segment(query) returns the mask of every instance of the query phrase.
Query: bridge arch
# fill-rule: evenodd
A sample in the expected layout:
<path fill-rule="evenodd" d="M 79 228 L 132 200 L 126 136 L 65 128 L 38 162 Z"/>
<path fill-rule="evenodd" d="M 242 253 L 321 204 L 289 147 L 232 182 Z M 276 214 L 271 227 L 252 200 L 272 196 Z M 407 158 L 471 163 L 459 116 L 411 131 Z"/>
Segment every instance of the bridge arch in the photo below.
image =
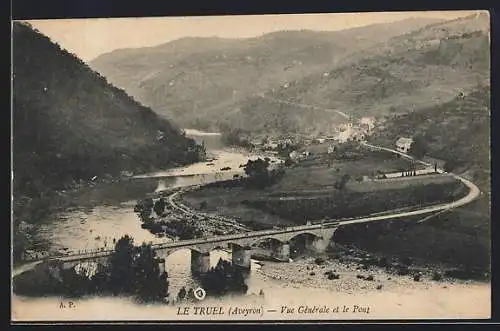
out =
<path fill-rule="evenodd" d="M 263 246 L 268 248 L 278 246 L 287 243 L 287 240 L 282 240 L 282 239 L 271 236 L 272 237 L 258 238 L 251 241 L 249 246 L 255 247 L 256 246 Z"/>
<path fill-rule="evenodd" d="M 162 257 L 164 258 L 169 256 L 179 251 L 184 250 L 190 251 L 194 251 L 198 253 L 205 253 L 206 251 L 197 246 L 192 246 L 186 247 L 188 246 L 182 246 L 184 247 L 164 248 L 156 248 L 155 250 L 157 254 L 158 257 Z"/>
<path fill-rule="evenodd" d="M 293 233 L 293 234 L 289 239 L 289 241 L 293 241 L 298 240 L 303 238 L 306 240 L 311 240 L 322 239 L 322 237 L 320 234 L 308 231 L 304 231 L 304 232 L 297 233 Z"/>

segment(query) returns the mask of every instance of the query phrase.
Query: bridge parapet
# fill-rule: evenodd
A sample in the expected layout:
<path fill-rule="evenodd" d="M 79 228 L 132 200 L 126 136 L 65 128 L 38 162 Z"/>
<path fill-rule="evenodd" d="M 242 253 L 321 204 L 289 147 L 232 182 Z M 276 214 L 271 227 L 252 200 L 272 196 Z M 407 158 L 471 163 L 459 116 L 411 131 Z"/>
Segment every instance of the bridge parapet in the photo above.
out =
<path fill-rule="evenodd" d="M 250 247 L 261 241 L 268 239 L 272 239 L 284 244 L 288 242 L 299 235 L 308 234 L 322 240 L 330 241 L 339 224 L 331 222 L 331 223 L 307 225 L 292 227 L 280 230 L 267 230 L 250 232 L 226 236 L 178 241 L 151 245 L 160 257 L 165 257 L 181 249 L 188 249 L 200 253 L 206 253 L 219 248 L 224 249 L 230 247 L 242 248 L 246 247 Z M 109 257 L 113 252 L 113 250 L 96 250 L 98 251 L 88 252 L 72 255 L 60 256 L 48 259 L 54 261 L 60 261 L 67 266 L 73 266 L 84 261 L 92 261 L 103 264 L 106 264 Z"/>

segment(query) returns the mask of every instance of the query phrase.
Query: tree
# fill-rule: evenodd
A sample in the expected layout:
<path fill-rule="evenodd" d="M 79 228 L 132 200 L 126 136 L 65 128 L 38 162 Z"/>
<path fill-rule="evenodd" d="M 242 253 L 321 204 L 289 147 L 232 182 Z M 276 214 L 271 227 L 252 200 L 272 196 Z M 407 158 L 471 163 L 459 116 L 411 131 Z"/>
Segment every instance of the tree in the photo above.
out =
<path fill-rule="evenodd" d="M 186 297 L 187 293 L 187 292 L 184 286 L 179 290 L 177 297 L 180 300 L 184 299 Z"/>
<path fill-rule="evenodd" d="M 231 292 L 239 292 L 246 293 L 248 287 L 245 282 L 245 278 L 240 268 L 234 266 L 231 262 L 220 259 L 219 260 L 215 268 L 211 268 L 201 279 L 202 285 L 208 294 L 221 295 Z"/>
<path fill-rule="evenodd" d="M 132 287 L 133 265 L 135 251 L 133 244 L 133 238 L 127 235 L 125 235 L 117 241 L 114 252 L 110 258 L 110 270 L 111 268 L 110 280 L 113 292 L 117 293 L 130 291 Z"/>
<path fill-rule="evenodd" d="M 160 274 L 159 259 L 157 258 L 156 253 L 150 245 L 144 243 L 138 247 L 133 246 L 133 238 L 127 235 L 125 235 L 117 241 L 114 251 L 110 258 L 110 285 L 112 290 L 115 294 L 126 293 L 131 293 L 135 294 L 141 299 L 146 301 L 162 299 L 168 295 L 168 274 L 164 272 Z"/>
<path fill-rule="evenodd" d="M 288 167 L 289 166 L 293 165 L 294 162 L 293 161 L 290 157 L 287 157 L 285 160 L 284 165 Z"/>
<path fill-rule="evenodd" d="M 446 160 L 444 166 L 443 165 L 443 170 L 446 172 L 451 172 L 457 167 L 459 162 L 454 158 L 449 158 L 451 159 Z"/>
<path fill-rule="evenodd" d="M 421 158 L 426 154 L 427 150 L 426 143 L 423 137 L 419 135 L 415 137 L 413 142 L 410 147 L 409 151 L 408 151 L 410 155 L 412 155 L 417 158 Z"/>
<path fill-rule="evenodd" d="M 348 174 L 344 174 L 341 179 L 334 184 L 334 186 L 336 189 L 343 190 L 345 187 L 348 181 L 350 180 L 351 176 Z"/>
<path fill-rule="evenodd" d="M 143 200 L 138 202 L 134 208 L 134 213 L 135 211 L 143 223 L 146 223 L 150 221 L 151 213 L 152 215 L 152 210 L 154 206 L 154 202 L 151 198 L 147 198 Z"/>
<path fill-rule="evenodd" d="M 151 245 L 143 243 L 141 246 L 135 249 L 136 252 L 133 264 L 133 272 L 134 292 L 142 299 L 147 301 L 160 299 L 166 297 L 168 294 L 168 282 L 167 280 L 168 276 L 166 272 L 160 274 L 159 261 L 154 250 L 152 249 Z"/>
<path fill-rule="evenodd" d="M 158 217 L 162 216 L 165 210 L 165 202 L 163 198 L 164 197 L 160 197 L 159 200 L 158 200 L 154 203 L 154 207 L 153 208 L 155 212 Z"/>
<path fill-rule="evenodd" d="M 256 160 L 250 160 L 245 164 L 244 169 L 245 174 L 249 177 L 247 181 L 250 185 L 260 187 L 264 187 L 268 185 L 270 181 L 270 176 L 268 168 L 269 166 L 269 161 L 259 158 Z"/>

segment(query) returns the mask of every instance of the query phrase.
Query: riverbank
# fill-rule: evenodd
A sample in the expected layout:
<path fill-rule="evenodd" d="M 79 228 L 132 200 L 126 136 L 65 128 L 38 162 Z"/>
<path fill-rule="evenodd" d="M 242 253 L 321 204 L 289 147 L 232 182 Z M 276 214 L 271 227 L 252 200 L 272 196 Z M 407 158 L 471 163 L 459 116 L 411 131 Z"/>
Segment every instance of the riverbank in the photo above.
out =
<path fill-rule="evenodd" d="M 215 158 L 214 165 L 206 165 L 210 162 L 199 162 L 183 167 L 172 168 L 161 172 L 139 175 L 132 177 L 105 177 L 78 183 L 57 191 L 53 191 L 42 199 L 38 199 L 34 202 L 18 201 L 20 211 L 24 214 L 18 214 L 19 223 L 15 224 L 13 230 L 15 237 L 14 242 L 16 250 L 20 252 L 14 262 L 16 266 L 34 259 L 42 258 L 48 255 L 76 249 L 88 249 L 101 244 L 96 238 L 116 237 L 117 227 L 130 229 L 125 234 L 134 234 L 137 240 L 159 240 L 152 235 L 145 234 L 146 230 L 140 228 L 140 223 L 133 211 L 135 201 L 155 192 L 163 185 L 165 189 L 222 180 L 232 179 L 235 173 L 244 173 L 240 165 L 246 163 L 249 158 L 266 157 L 237 149 L 227 148 L 222 150 L 214 150 Z M 121 215 L 127 225 L 117 224 L 113 220 L 113 214 Z M 225 167 L 231 167 L 229 171 L 220 171 Z M 101 221 L 94 220 L 94 217 L 100 217 Z M 34 212 L 40 214 L 32 218 Z M 109 220 L 112 224 L 106 224 Z"/>
<path fill-rule="evenodd" d="M 388 272 L 382 268 L 374 267 L 364 270 L 361 265 L 354 263 L 344 263 L 334 260 L 327 260 L 318 266 L 314 258 L 308 257 L 298 259 L 288 263 L 282 263 L 264 262 L 258 271 L 266 281 L 283 283 L 279 298 L 273 300 L 278 303 L 286 302 L 286 297 L 292 294 L 298 289 L 310 288 L 310 295 L 306 298 L 296 298 L 292 301 L 297 303 L 319 305 L 332 302 L 332 296 L 336 303 L 343 304 L 350 306 L 356 305 L 369 308 L 371 312 L 343 317 L 348 319 L 397 318 L 489 318 L 491 311 L 491 284 L 487 281 L 458 280 L 449 277 L 438 280 L 433 279 L 433 271 L 421 268 L 419 280 L 415 281 L 413 274 L 403 275 Z M 331 271 L 339 278 L 328 277 Z"/>
<path fill-rule="evenodd" d="M 259 151 L 254 152 L 246 150 L 242 148 L 233 148 L 228 147 L 223 149 L 208 151 L 207 153 L 208 157 L 207 161 L 199 162 L 183 167 L 172 168 L 167 170 L 138 175 L 137 175 L 132 178 L 146 178 L 163 177 L 186 176 L 216 174 L 243 174 L 243 170 L 242 165 L 246 164 L 249 159 L 255 160 L 253 159 L 269 157 L 273 163 L 277 163 L 281 162 L 281 159 L 275 156 Z"/>
<path fill-rule="evenodd" d="M 77 321 L 156 320 L 174 321 L 187 320 L 213 321 L 230 320 L 256 321 L 263 320 L 359 320 L 382 319 L 417 319 L 421 320 L 438 319 L 488 319 L 491 315 L 491 287 L 487 284 L 475 284 L 431 285 L 421 288 L 394 288 L 382 291 L 372 290 L 351 293 L 328 290 L 321 288 L 295 286 L 288 282 L 279 282 L 273 279 L 269 279 L 265 282 L 270 286 L 264 290 L 264 295 L 232 296 L 228 299 L 207 298 L 201 302 L 182 305 L 189 308 L 191 313 L 186 315 L 178 314 L 178 307 L 167 305 L 137 305 L 132 298 L 123 297 L 119 298 L 90 296 L 76 300 L 71 300 L 57 298 L 30 298 L 15 296 L 12 301 L 12 319 L 18 321 Z M 218 307 L 223 315 L 196 315 L 192 313 L 195 307 Z M 229 309 L 247 309 L 245 314 L 229 314 Z M 67 306 L 70 300 L 74 309 L 60 309 L 61 302 Z M 285 312 L 280 311 L 285 306 Z M 286 308 L 292 311 L 287 313 Z"/>

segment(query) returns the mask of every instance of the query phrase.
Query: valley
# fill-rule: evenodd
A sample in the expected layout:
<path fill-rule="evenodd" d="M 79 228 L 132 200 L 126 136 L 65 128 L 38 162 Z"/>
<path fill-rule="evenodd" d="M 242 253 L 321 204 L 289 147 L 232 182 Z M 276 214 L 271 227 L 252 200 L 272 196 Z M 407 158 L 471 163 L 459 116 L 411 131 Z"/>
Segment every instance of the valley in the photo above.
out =
<path fill-rule="evenodd" d="M 19 316 L 42 301 L 53 304 L 69 294 L 86 313 L 95 302 L 130 311 L 128 319 L 157 316 L 175 319 L 176 307 L 195 303 L 256 304 L 296 306 L 295 299 L 317 293 L 316 302 L 300 301 L 301 312 L 313 311 L 334 297 L 357 309 L 357 318 L 416 318 L 487 315 L 491 276 L 490 57 L 490 24 L 488 12 L 481 12 L 448 19 L 421 16 L 334 31 L 291 29 L 242 38 L 205 37 L 190 35 L 144 47 L 117 47 L 90 60 L 81 60 L 78 50 L 67 48 L 29 22 L 14 22 L 13 27 L 13 270 L 15 313 Z M 481 301 L 473 312 L 453 301 L 454 294 Z M 394 315 L 379 304 L 390 299 Z M 425 307 L 417 310 L 415 298 Z M 429 293 L 441 293 L 439 300 Z"/>

